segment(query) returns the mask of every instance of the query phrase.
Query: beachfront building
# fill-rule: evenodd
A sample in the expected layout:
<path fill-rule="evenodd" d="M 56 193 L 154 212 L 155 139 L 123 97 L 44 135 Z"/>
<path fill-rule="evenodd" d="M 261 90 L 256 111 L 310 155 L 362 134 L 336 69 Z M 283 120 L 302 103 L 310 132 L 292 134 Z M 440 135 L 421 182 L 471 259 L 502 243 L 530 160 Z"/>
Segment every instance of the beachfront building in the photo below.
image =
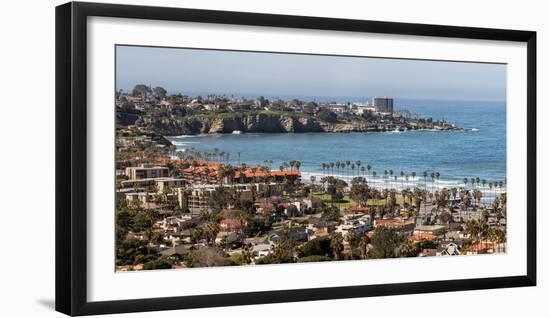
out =
<path fill-rule="evenodd" d="M 279 170 L 269 171 L 264 167 L 251 167 L 247 166 L 241 167 L 231 167 L 215 162 L 193 161 L 191 166 L 182 170 L 183 179 L 190 184 L 233 184 L 238 183 L 243 184 L 247 183 L 270 182 L 281 182 L 288 181 L 290 182 L 299 181 L 301 176 L 300 171 L 296 170 Z"/>
<path fill-rule="evenodd" d="M 220 175 L 219 171 L 221 164 L 217 163 L 199 162 L 201 163 L 196 163 L 188 168 L 182 170 L 183 178 L 190 184 L 211 184 L 220 183 L 224 182 L 224 178 Z"/>
<path fill-rule="evenodd" d="M 373 100 L 373 105 L 375 109 L 377 112 L 386 113 L 393 113 L 393 98 L 387 97 L 375 97 Z"/>
<path fill-rule="evenodd" d="M 155 166 L 151 164 L 141 164 L 136 167 L 127 167 L 125 170 L 125 175 L 130 179 L 143 179 L 156 178 L 169 177 L 169 169 L 166 167 Z"/>

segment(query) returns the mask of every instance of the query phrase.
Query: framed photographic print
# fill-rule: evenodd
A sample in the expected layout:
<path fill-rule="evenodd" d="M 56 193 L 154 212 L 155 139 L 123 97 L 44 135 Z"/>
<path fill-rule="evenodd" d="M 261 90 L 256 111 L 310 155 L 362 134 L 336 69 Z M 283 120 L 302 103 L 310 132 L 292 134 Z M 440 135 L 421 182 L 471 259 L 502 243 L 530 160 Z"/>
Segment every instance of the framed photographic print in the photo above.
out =
<path fill-rule="evenodd" d="M 525 31 L 187 9 L 70 2 L 56 8 L 56 310 L 71 315 L 83 315 L 482 289 L 536 285 L 536 33 Z"/>

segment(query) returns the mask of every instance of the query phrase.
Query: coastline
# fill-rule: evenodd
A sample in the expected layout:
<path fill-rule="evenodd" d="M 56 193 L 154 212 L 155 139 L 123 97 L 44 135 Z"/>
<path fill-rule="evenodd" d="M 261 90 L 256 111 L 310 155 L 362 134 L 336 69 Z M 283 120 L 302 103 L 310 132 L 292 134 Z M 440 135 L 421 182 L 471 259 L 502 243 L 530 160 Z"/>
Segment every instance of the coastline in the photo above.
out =
<path fill-rule="evenodd" d="M 243 133 L 345 133 L 358 132 L 421 131 L 425 130 L 434 131 L 466 131 L 470 129 L 443 122 L 430 122 L 418 119 L 416 120 L 401 118 L 386 122 L 372 122 L 364 120 L 343 120 L 331 122 L 324 121 L 311 116 L 298 116 L 294 114 L 271 114 L 250 112 L 242 114 L 238 113 L 229 115 L 223 114 L 208 117 L 198 116 L 187 118 L 172 118 L 161 120 L 152 120 L 144 116 L 144 124 L 155 132 L 164 136 L 196 135 L 207 134 L 230 134 L 236 131 Z"/>

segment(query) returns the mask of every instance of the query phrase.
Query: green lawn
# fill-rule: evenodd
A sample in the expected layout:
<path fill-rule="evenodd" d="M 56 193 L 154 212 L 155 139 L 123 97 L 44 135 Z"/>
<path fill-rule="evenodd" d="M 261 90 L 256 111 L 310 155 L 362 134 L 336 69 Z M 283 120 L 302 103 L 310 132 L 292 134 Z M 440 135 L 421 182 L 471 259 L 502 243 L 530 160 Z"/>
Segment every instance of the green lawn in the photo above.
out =
<path fill-rule="evenodd" d="M 357 202 L 347 195 L 345 195 L 340 203 L 334 203 L 335 206 L 346 209 L 357 205 Z M 330 195 L 319 192 L 312 192 L 312 195 L 317 197 L 321 199 L 324 203 L 329 205 L 332 204 L 330 197 Z M 384 199 L 368 199 L 368 206 L 382 206 L 386 203 Z M 403 200 L 402 196 L 398 195 L 397 198 L 397 205 L 403 205 Z"/>

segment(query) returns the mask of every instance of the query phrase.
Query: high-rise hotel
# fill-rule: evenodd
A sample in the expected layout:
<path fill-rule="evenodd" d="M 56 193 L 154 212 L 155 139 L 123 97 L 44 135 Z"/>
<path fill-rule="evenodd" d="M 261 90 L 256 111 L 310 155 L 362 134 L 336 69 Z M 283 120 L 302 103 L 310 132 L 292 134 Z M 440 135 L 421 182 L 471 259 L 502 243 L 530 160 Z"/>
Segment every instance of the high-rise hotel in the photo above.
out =
<path fill-rule="evenodd" d="M 393 113 L 393 98 L 387 97 L 375 97 L 373 100 L 373 107 L 374 105 L 376 111 L 378 112 L 389 113 Z"/>

